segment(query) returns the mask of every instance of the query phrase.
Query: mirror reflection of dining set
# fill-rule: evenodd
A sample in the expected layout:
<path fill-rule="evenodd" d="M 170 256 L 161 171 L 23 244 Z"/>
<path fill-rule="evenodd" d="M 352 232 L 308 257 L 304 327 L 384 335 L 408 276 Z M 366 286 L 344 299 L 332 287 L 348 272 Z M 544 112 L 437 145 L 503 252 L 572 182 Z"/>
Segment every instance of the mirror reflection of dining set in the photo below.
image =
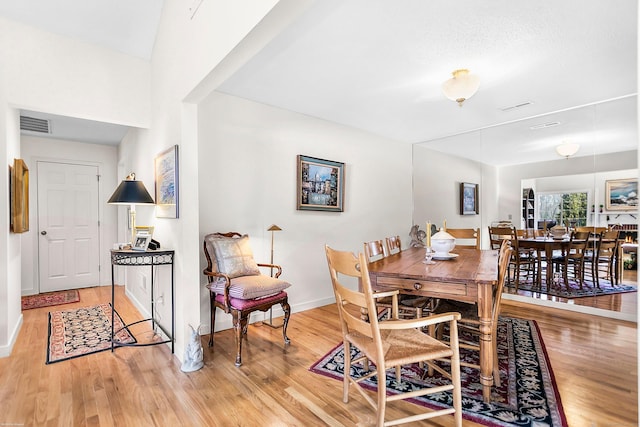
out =
<path fill-rule="evenodd" d="M 604 279 L 614 287 L 621 281 L 622 267 L 622 242 L 619 231 L 605 227 L 576 227 L 572 229 L 562 226 L 555 226 L 549 229 L 517 229 L 507 226 L 489 227 L 489 235 L 492 248 L 497 249 L 502 240 L 509 239 L 515 249 L 508 280 L 516 293 L 521 282 L 525 280 L 533 284 L 532 289 L 541 291 L 564 287 L 569 291 L 570 283 L 576 283 L 580 289 L 586 288 L 599 289 Z"/>

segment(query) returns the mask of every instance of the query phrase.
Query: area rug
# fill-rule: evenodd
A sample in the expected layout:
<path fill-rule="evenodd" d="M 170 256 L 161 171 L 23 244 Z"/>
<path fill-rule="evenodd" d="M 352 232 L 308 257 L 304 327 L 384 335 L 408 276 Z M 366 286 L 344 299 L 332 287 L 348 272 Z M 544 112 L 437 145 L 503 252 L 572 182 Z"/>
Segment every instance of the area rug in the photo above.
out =
<path fill-rule="evenodd" d="M 111 320 L 112 308 L 110 302 L 94 306 L 51 312 L 49 314 L 48 340 L 46 364 L 53 363 L 106 350 L 111 348 Z M 114 309 L 114 325 L 116 332 L 115 341 L 123 343 L 136 343 L 135 339 L 128 329 L 124 327 L 124 323 L 118 314 Z"/>
<path fill-rule="evenodd" d="M 461 366 L 462 376 L 463 418 L 483 425 L 499 427 L 534 427 L 539 426 L 566 427 L 567 423 L 546 351 L 535 321 L 505 317 L 500 317 L 498 327 L 498 355 L 501 378 L 501 387 L 492 387 L 492 398 L 490 403 L 483 402 L 478 370 Z M 432 377 L 424 375 L 424 371 L 417 364 L 402 367 L 402 383 L 397 383 L 394 369 L 388 370 L 386 377 L 387 389 L 390 394 L 446 384 L 447 380 L 435 372 Z M 344 349 L 341 343 L 312 366 L 310 371 L 342 381 L 344 370 Z M 412 400 L 416 404 L 435 409 L 452 406 L 452 395 L 447 392 L 417 398 Z M 478 363 L 478 353 L 461 349 L 461 360 Z M 373 391 L 377 390 L 377 375 L 360 384 Z M 362 364 L 351 365 L 353 376 L 358 377 L 365 373 Z M 336 385 L 336 394 L 341 396 L 341 385 Z M 352 358 L 360 351 L 352 347 Z"/>
<path fill-rule="evenodd" d="M 21 298 L 22 310 L 32 309 L 72 303 L 80 301 L 80 298 L 78 290 L 63 290 L 65 291 L 60 291 L 24 296 Z"/>
<path fill-rule="evenodd" d="M 523 279 L 519 280 L 518 290 L 528 291 L 532 292 L 543 293 L 547 295 L 560 297 L 570 299 L 584 297 L 590 297 L 622 293 L 637 292 L 637 287 L 633 285 L 623 284 L 612 285 L 609 280 L 600 279 L 600 287 L 596 287 L 593 282 L 589 280 L 585 280 L 581 289 L 578 282 L 573 279 L 569 278 L 569 290 L 565 285 L 563 280 L 553 283 L 549 288 L 543 281 L 542 288 L 535 285 L 532 279 Z M 515 288 L 515 283 L 510 283 L 506 286 L 513 291 Z"/>

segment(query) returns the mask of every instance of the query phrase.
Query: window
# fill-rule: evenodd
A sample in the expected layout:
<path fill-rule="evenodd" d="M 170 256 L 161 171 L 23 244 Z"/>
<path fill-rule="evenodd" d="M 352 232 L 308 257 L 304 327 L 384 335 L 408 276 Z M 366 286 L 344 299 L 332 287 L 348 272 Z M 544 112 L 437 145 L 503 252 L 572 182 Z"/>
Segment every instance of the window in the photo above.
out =
<path fill-rule="evenodd" d="M 545 221 L 557 224 L 565 224 L 568 222 L 571 227 L 587 225 L 587 214 L 588 192 L 547 193 L 538 195 L 538 202 L 539 222 Z"/>

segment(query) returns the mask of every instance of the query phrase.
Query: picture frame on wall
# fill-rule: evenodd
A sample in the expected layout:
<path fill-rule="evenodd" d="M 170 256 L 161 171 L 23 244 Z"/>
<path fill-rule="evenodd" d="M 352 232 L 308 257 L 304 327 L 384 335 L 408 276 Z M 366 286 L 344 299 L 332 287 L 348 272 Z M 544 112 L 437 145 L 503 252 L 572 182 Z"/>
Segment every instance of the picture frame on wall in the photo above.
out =
<path fill-rule="evenodd" d="M 337 212 L 343 212 L 344 208 L 344 183 L 345 163 L 328 160 L 302 155 L 297 155 L 297 210 L 307 210 Z"/>
<path fill-rule="evenodd" d="M 478 201 L 479 189 L 479 184 L 461 182 L 460 185 L 460 215 L 475 215 L 479 213 L 479 205 Z"/>
<path fill-rule="evenodd" d="M 637 197 L 638 191 L 638 180 L 634 178 L 630 178 L 628 179 L 623 179 L 609 180 L 605 181 L 605 207 L 607 211 L 637 211 L 638 207 L 638 201 Z"/>
<path fill-rule="evenodd" d="M 154 162 L 155 180 L 155 199 L 156 203 L 155 214 L 158 218 L 179 218 L 179 179 L 178 144 L 157 155 Z"/>

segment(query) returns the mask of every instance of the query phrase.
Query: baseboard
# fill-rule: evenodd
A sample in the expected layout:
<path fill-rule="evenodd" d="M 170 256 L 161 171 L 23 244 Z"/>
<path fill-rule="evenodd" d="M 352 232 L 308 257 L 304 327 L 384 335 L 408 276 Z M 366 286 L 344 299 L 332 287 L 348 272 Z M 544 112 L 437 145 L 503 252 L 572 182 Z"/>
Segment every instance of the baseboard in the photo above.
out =
<path fill-rule="evenodd" d="M 15 344 L 23 323 L 23 315 L 24 314 L 20 313 L 18 321 L 11 335 L 7 345 L 3 346 L 0 346 L 0 358 L 9 357 Z"/>

